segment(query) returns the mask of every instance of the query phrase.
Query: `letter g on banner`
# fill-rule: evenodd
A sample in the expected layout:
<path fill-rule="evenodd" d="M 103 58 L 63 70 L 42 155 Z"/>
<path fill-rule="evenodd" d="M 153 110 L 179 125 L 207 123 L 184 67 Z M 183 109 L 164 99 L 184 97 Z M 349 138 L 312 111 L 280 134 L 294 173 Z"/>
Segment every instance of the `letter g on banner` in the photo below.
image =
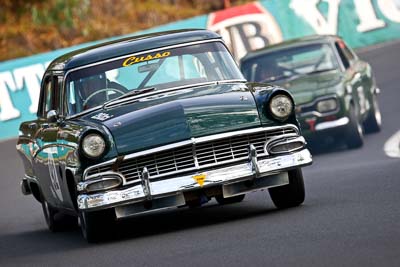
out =
<path fill-rule="evenodd" d="M 265 47 L 265 46 L 282 41 L 282 33 L 274 17 L 258 3 L 251 3 L 244 5 L 235 7 L 224 10 L 211 13 L 208 19 L 208 23 L 207 28 L 221 35 L 236 60 L 240 59 L 249 51 Z"/>

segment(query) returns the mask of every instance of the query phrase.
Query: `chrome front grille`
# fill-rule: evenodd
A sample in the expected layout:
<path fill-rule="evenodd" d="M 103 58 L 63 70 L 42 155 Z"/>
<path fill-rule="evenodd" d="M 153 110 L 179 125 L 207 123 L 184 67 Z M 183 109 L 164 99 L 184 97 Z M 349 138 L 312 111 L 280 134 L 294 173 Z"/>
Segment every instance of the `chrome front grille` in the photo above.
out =
<path fill-rule="evenodd" d="M 199 142 L 195 141 L 191 144 L 139 156 L 124 160 L 116 167 L 116 171 L 120 172 L 125 178 L 127 183 L 139 182 L 144 167 L 147 167 L 151 179 L 166 177 L 179 173 L 197 170 L 198 169 L 220 165 L 247 159 L 248 155 L 248 149 L 251 144 L 255 146 L 258 156 L 265 156 L 263 147 L 266 141 L 273 137 L 279 136 L 284 134 L 297 133 L 297 129 L 291 126 L 286 126 L 281 128 L 270 130 L 266 128 L 262 131 L 258 130 L 254 132 L 247 133 L 238 132 L 238 134 L 228 135 L 224 137 L 219 136 L 217 139 L 209 138 L 198 138 L 204 140 Z M 106 171 L 111 170 L 112 164 L 108 164 L 97 168 L 90 169 L 86 175 L 91 175 Z"/>
<path fill-rule="evenodd" d="M 124 161 L 119 165 L 118 171 L 122 173 L 125 177 L 127 181 L 139 179 L 144 167 L 147 167 L 150 177 L 158 176 L 164 174 L 183 170 L 195 168 L 195 161 L 193 155 L 192 146 L 191 145 L 187 146 L 181 147 L 178 148 L 156 153 L 135 158 Z"/>

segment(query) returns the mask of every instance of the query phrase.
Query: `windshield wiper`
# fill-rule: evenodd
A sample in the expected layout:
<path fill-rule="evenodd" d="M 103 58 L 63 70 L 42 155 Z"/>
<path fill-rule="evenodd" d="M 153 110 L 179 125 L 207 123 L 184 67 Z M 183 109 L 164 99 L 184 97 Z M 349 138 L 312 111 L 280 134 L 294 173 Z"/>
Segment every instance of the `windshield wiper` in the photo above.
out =
<path fill-rule="evenodd" d="M 130 97 L 130 96 L 134 96 L 150 92 L 157 90 L 155 87 L 148 87 L 150 88 L 145 88 L 137 90 L 133 90 L 126 93 L 125 94 L 113 99 L 106 102 L 102 105 L 102 108 L 106 107 L 116 101 L 119 100 Z"/>

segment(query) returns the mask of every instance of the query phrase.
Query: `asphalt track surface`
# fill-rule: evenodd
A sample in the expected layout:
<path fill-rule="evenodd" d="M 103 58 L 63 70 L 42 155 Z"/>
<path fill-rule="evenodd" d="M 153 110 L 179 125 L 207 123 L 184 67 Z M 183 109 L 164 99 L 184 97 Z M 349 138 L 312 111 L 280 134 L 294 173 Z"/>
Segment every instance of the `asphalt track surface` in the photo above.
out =
<path fill-rule="evenodd" d="M 22 195 L 18 186 L 24 170 L 15 150 L 15 140 L 0 142 L 0 266 L 181 266 L 380 266 L 400 266 L 400 158 L 388 158 L 382 149 L 386 140 L 400 129 L 400 41 L 366 49 L 358 54 L 372 65 L 382 92 L 380 102 L 384 124 L 381 133 L 366 136 L 364 148 L 349 151 L 338 147 L 315 155 L 313 165 L 304 169 L 307 196 L 304 204 L 300 207 L 286 210 L 276 210 L 266 192 L 259 192 L 247 195 L 242 203 L 223 206 L 218 206 L 214 200 L 200 209 L 175 209 L 123 221 L 118 224 L 117 235 L 108 241 L 98 244 L 88 244 L 81 236 L 79 229 L 58 233 L 51 233 L 46 228 L 40 205 L 31 197 Z"/>

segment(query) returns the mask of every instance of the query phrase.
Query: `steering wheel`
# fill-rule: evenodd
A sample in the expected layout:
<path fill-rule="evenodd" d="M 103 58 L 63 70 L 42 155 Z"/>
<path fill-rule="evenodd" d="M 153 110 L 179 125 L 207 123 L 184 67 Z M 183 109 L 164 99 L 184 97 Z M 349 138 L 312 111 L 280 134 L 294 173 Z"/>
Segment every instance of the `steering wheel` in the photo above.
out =
<path fill-rule="evenodd" d="M 119 89 L 111 88 L 103 88 L 105 89 L 101 89 L 94 92 L 89 95 L 84 101 L 82 105 L 82 106 L 86 106 L 90 99 L 91 99 L 98 94 L 103 92 L 112 91 L 120 94 L 121 95 L 125 94 L 126 92 L 123 91 Z"/>

